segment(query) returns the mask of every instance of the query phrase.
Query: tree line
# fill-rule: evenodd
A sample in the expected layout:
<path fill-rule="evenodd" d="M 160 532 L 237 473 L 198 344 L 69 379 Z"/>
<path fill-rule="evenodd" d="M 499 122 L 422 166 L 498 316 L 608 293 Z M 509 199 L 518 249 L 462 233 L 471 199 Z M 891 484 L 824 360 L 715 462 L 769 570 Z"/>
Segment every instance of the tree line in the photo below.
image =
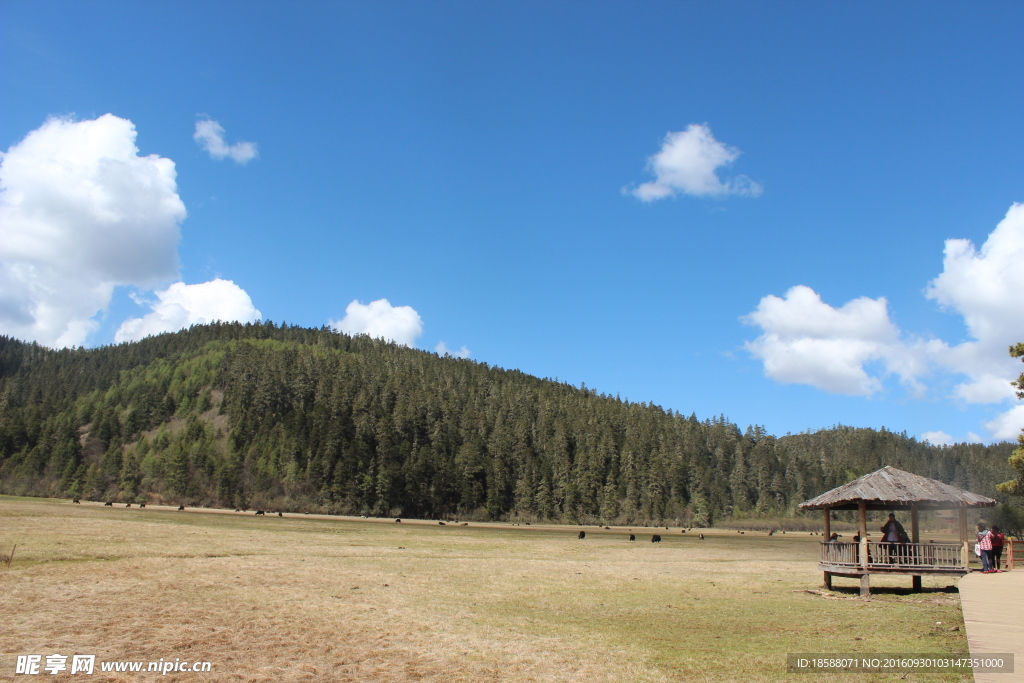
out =
<path fill-rule="evenodd" d="M 1007 462 L 1012 444 L 934 446 L 891 431 L 838 426 L 779 438 L 754 425 L 742 430 L 723 416 L 700 419 L 651 404 L 626 401 L 589 389 L 359 336 L 268 323 L 214 323 L 111 347 L 53 350 L 0 336 L 0 492 L 13 494 L 414 517 L 628 523 L 676 522 L 704 526 L 725 518 L 799 516 L 798 503 L 887 464 L 997 498 L 996 485 L 1015 474 Z"/>

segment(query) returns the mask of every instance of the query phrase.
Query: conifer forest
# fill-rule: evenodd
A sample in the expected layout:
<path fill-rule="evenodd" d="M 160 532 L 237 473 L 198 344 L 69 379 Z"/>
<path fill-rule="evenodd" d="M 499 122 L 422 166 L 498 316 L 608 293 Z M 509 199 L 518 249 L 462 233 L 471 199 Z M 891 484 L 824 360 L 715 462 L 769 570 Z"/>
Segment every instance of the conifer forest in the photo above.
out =
<path fill-rule="evenodd" d="M 468 360 L 434 354 L 371 338 L 264 322 L 255 324 L 217 323 L 110 347 L 54 350 L 0 336 L 0 493 L 22 495 L 405 517 L 605 523 L 678 523 L 704 527 L 727 518 L 795 516 L 800 502 L 887 464 L 999 499 L 995 485 L 1015 476 L 1007 461 L 1013 444 L 933 446 L 900 433 L 839 425 L 809 433 L 775 436 L 756 426 L 741 428 L 723 416 L 702 418 Z"/>

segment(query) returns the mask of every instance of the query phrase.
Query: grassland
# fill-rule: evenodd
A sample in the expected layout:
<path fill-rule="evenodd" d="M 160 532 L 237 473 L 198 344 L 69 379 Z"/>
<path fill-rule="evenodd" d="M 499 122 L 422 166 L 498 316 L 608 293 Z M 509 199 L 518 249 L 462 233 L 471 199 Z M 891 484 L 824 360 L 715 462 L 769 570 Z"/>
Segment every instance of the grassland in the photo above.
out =
<path fill-rule="evenodd" d="M 0 497 L 0 552 L 19 545 L 12 565 L 0 570 L 0 680 L 14 680 L 15 654 L 94 653 L 99 660 L 189 659 L 213 662 L 213 674 L 95 674 L 82 680 L 351 681 L 809 681 L 807 675 L 785 673 L 786 652 L 967 652 L 958 595 L 940 590 L 954 580 L 925 578 L 926 593 L 908 595 L 893 589 L 909 587 L 909 577 L 876 580 L 875 585 L 894 587 L 865 602 L 850 591 L 820 592 L 816 535 L 709 532 L 703 542 L 693 533 L 633 528 L 638 542 L 628 543 L 629 530 L 586 528 L 587 539 L 577 540 L 578 528 L 471 524 L 467 526 L 312 516 L 258 517 L 247 513 L 74 505 L 67 501 Z M 833 681 L 899 680 L 899 675 L 835 674 Z M 953 675 L 909 674 L 903 680 L 962 680 Z M 660 545 L 648 542 L 655 531 L 664 539 Z"/>

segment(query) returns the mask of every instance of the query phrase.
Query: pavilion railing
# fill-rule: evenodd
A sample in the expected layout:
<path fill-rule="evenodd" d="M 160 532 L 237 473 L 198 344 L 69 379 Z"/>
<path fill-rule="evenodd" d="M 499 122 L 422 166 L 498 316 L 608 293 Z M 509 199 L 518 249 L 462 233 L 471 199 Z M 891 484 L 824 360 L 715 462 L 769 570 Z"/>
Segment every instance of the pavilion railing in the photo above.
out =
<path fill-rule="evenodd" d="M 964 561 L 963 544 L 915 543 L 896 544 L 873 542 L 867 542 L 867 562 L 861 562 L 861 543 L 827 542 L 821 544 L 821 563 L 846 568 L 859 568 L 897 570 L 901 569 L 946 570 L 967 570 Z"/>

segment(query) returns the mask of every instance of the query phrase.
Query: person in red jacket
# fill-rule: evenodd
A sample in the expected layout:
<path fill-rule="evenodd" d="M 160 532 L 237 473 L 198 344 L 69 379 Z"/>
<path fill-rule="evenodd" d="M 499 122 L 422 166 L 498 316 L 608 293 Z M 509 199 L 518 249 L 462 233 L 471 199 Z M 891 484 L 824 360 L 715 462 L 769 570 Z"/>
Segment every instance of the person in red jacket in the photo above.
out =
<path fill-rule="evenodd" d="M 1001 532 L 998 526 L 992 525 L 990 534 L 992 546 L 992 561 L 991 566 L 993 572 L 1004 571 L 1000 569 L 1001 557 L 1005 541 L 1005 536 Z"/>

